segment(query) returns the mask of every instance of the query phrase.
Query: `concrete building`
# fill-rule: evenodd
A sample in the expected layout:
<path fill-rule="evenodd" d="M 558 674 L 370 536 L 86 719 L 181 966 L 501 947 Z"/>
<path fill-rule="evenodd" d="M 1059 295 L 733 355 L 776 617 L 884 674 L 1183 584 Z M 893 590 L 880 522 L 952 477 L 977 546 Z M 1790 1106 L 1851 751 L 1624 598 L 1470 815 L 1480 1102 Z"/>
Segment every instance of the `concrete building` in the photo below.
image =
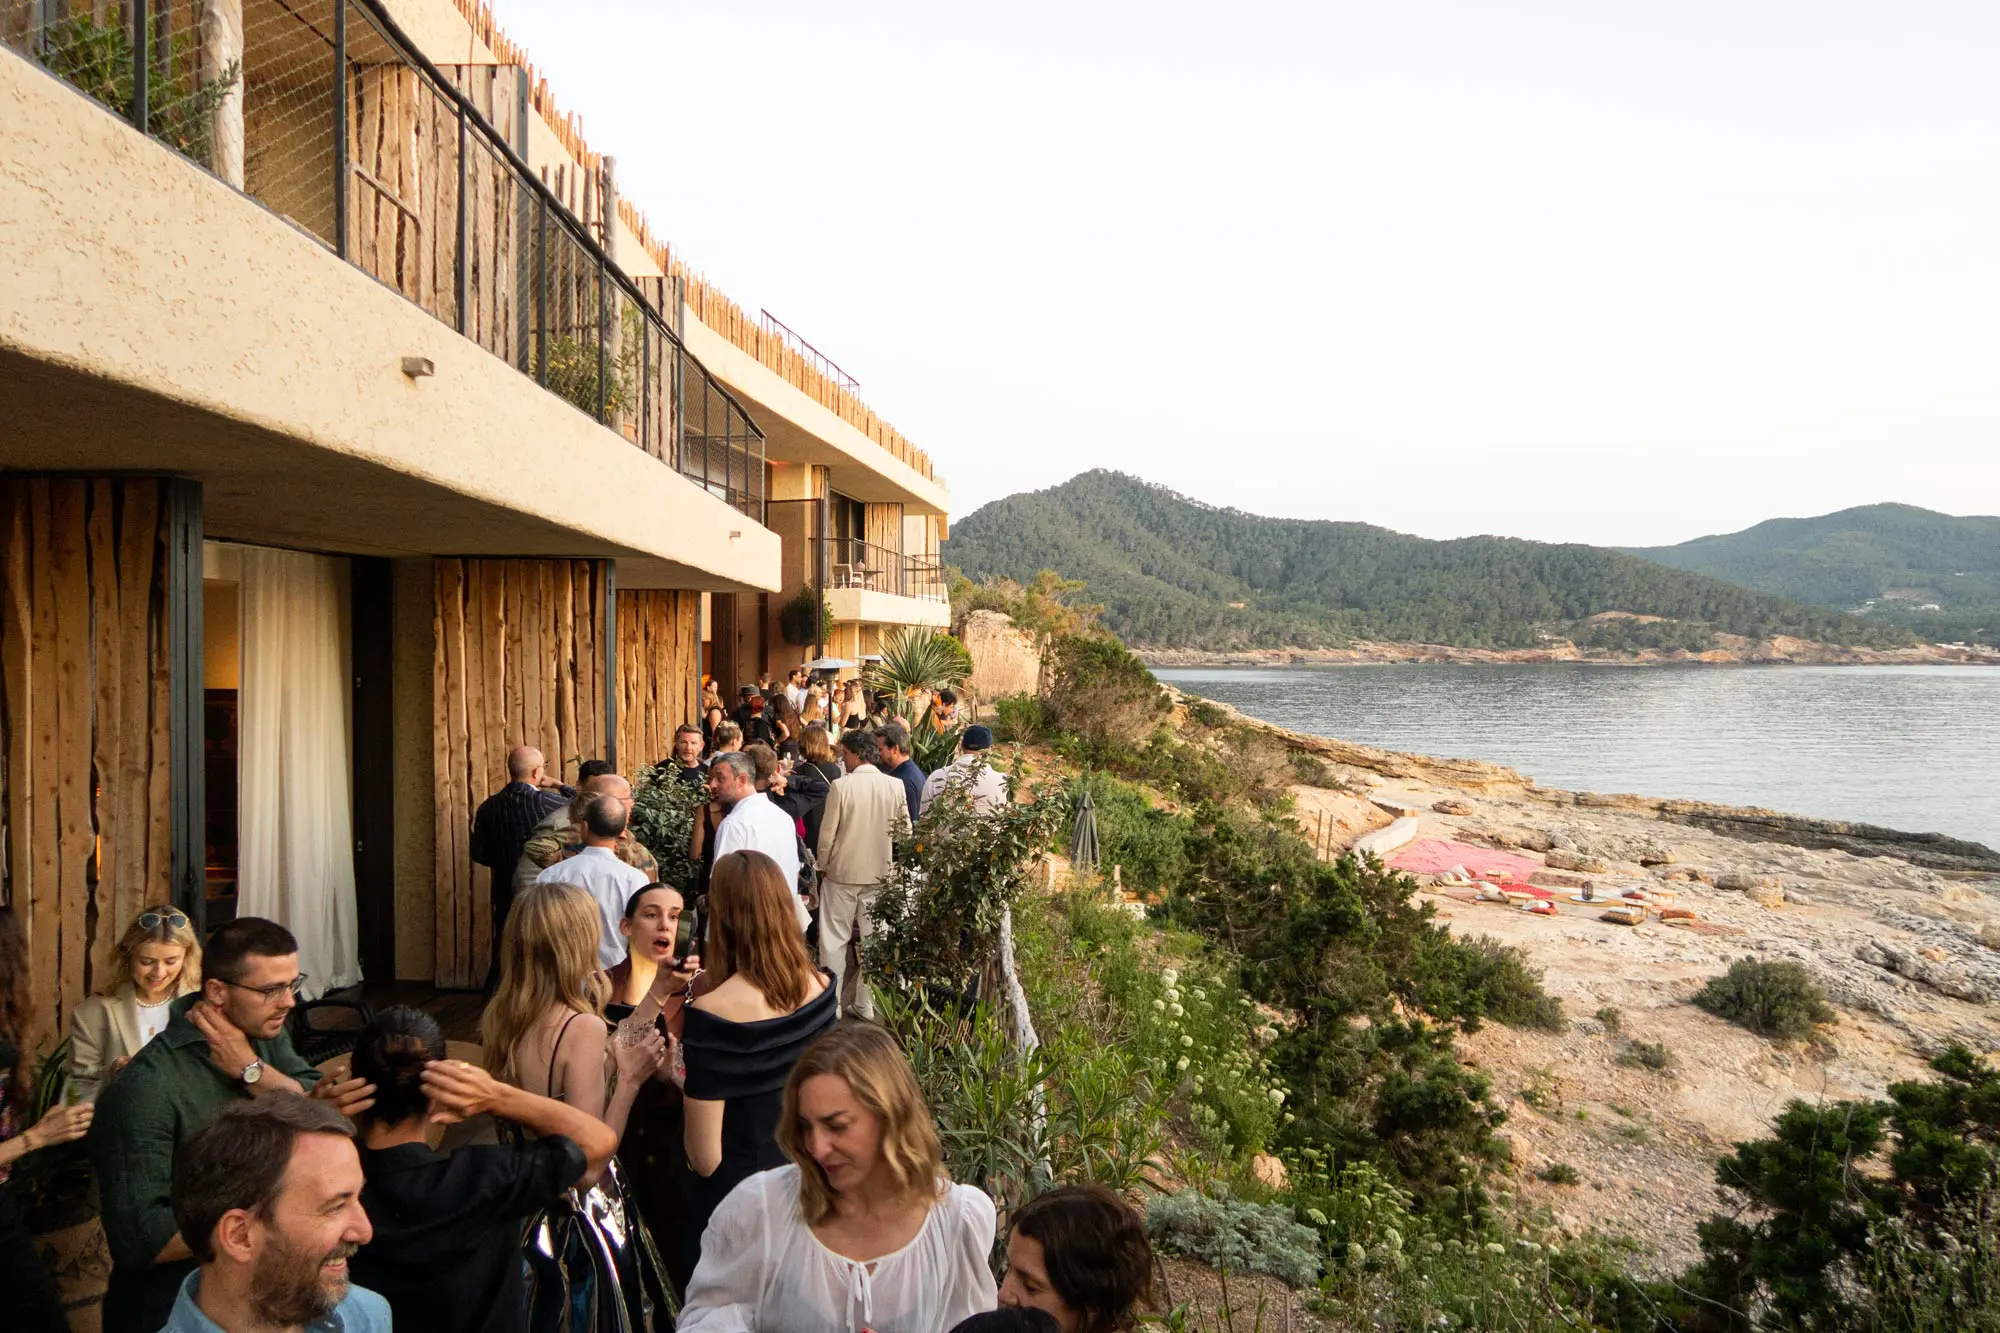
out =
<path fill-rule="evenodd" d="M 507 748 L 535 743 L 566 776 L 597 755 L 631 772 L 668 754 L 673 727 L 693 719 L 704 670 L 728 686 L 826 651 L 858 659 L 886 625 L 946 622 L 936 551 L 950 497 L 925 456 L 862 406 L 845 377 L 773 320 L 752 321 L 670 255 L 527 63 L 473 0 L 170 0 L 66 6 L 0 0 L 0 444 L 0 894 L 28 923 L 37 995 L 53 997 L 55 1020 L 104 981 L 116 935 L 143 905 L 173 901 L 211 926 L 240 911 L 284 919 L 301 938 L 312 990 L 389 977 L 474 986 L 489 965 L 489 887 L 465 849 L 473 808 L 503 783 Z M 785 634 L 800 590 L 831 613 L 833 635 Z"/>

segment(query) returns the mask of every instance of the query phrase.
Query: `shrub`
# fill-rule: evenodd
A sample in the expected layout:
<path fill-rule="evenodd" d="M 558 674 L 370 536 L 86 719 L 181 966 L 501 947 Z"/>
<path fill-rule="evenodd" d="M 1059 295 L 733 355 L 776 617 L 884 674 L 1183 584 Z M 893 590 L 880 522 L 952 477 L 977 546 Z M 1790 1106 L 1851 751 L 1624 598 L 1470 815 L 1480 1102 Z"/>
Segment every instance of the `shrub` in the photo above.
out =
<path fill-rule="evenodd" d="M 1623 1019 L 1622 1012 L 1614 1006 L 1606 1006 L 1598 1009 L 1593 1016 L 1609 1033 L 1619 1033 L 1622 1029 Z"/>
<path fill-rule="evenodd" d="M 1439 968 L 1457 994 L 1453 1002 L 1454 1012 L 1476 1018 L 1490 1018 L 1511 1027 L 1561 1031 L 1564 1025 L 1561 1000 L 1548 994 L 1541 984 L 1541 973 L 1530 965 L 1523 951 L 1484 935 L 1469 940 L 1456 936 L 1446 936 L 1449 945 Z"/>
<path fill-rule="evenodd" d="M 1029 693 L 1021 693 L 1002 697 L 994 702 L 997 740 L 1033 745 L 1047 738 L 1051 730 L 1050 719 L 1039 696 Z"/>
<path fill-rule="evenodd" d="M 1565 1186 L 1575 1186 L 1581 1183 L 1581 1174 L 1575 1167 L 1566 1163 L 1553 1163 L 1540 1172 L 1538 1178 L 1547 1183 Z"/>
<path fill-rule="evenodd" d="M 1295 1222 L 1291 1209 L 1277 1205 L 1260 1205 L 1226 1197 L 1214 1198 L 1195 1190 L 1152 1200 L 1147 1209 L 1147 1228 L 1155 1244 L 1164 1251 L 1179 1254 L 1225 1271 L 1263 1273 L 1297 1287 L 1314 1283 L 1320 1275 L 1319 1238 L 1313 1228 Z"/>
<path fill-rule="evenodd" d="M 1835 1014 L 1804 968 L 1798 963 L 1763 961 L 1747 957 L 1732 965 L 1726 974 L 1712 979 L 1694 998 L 1695 1004 L 1758 1035 L 1777 1040 L 1794 1040 L 1811 1036 L 1817 1025 L 1834 1022 Z"/>
<path fill-rule="evenodd" d="M 634 837 L 657 858 L 659 881 L 688 893 L 695 887 L 700 865 L 687 854 L 696 810 L 710 798 L 704 785 L 683 781 L 678 775 L 678 767 L 670 760 L 640 772 L 628 825 Z"/>
<path fill-rule="evenodd" d="M 1053 646 L 1047 707 L 1056 724 L 1095 746 L 1130 745 L 1145 736 L 1171 706 L 1169 696 L 1140 661 L 1115 639 L 1105 635 L 1072 634 L 1057 640 Z"/>
<path fill-rule="evenodd" d="M 1674 1066 L 1675 1059 L 1671 1051 L 1661 1042 L 1629 1042 L 1616 1060 L 1621 1066 L 1646 1068 L 1658 1072 L 1665 1072 Z"/>
<path fill-rule="evenodd" d="M 1223 708 L 1212 701 L 1202 698 L 1189 696 L 1185 705 L 1188 718 L 1200 726 L 1212 729 L 1219 729 L 1230 725 L 1231 718 Z"/>

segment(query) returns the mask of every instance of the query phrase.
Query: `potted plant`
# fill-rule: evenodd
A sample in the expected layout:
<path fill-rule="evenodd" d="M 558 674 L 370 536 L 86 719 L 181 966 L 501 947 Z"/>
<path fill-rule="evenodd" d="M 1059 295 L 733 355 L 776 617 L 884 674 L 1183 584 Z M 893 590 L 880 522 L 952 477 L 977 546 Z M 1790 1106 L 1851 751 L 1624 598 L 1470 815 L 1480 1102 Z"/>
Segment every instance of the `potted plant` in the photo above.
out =
<path fill-rule="evenodd" d="M 806 584 L 799 593 L 781 608 L 778 619 L 780 634 L 786 644 L 798 647 L 808 647 L 831 638 L 833 626 L 831 614 L 822 608 L 816 588 Z M 819 617 L 817 637 L 815 633 L 815 614 Z"/>

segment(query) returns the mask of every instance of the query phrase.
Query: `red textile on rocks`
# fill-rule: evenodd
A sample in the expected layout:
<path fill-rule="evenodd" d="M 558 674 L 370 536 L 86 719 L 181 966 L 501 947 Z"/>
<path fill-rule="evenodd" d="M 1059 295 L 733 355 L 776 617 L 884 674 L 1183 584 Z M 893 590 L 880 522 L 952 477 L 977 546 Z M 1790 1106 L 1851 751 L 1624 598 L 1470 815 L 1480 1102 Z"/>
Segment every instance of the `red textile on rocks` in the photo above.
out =
<path fill-rule="evenodd" d="M 1386 863 L 1392 868 L 1415 874 L 1442 875 L 1459 866 L 1475 879 L 1525 888 L 1529 876 L 1545 867 L 1539 859 L 1442 839 L 1420 839 L 1391 854 Z"/>

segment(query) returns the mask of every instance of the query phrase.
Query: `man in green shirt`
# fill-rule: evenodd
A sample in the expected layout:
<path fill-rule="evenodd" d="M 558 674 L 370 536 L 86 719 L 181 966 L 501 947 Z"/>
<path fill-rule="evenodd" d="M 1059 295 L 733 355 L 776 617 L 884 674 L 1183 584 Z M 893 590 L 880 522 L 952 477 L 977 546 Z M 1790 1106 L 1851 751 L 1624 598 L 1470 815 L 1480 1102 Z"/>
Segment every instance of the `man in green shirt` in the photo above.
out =
<path fill-rule="evenodd" d="M 174 1154 L 228 1102 L 277 1092 L 310 1093 L 350 1115 L 371 1105 L 374 1088 L 354 1080 L 332 1084 L 299 1057 L 283 1030 L 306 978 L 298 972 L 297 942 L 286 928 L 262 918 L 242 918 L 219 927 L 208 943 L 201 991 L 176 1000 L 165 1031 L 141 1049 L 101 1092 L 87 1145 L 99 1187 L 103 1220 L 113 1265 L 103 1306 L 103 1333 L 156 1333 L 168 1320 L 182 1279 L 193 1269 L 192 1253 L 177 1230 L 170 1199 Z"/>

